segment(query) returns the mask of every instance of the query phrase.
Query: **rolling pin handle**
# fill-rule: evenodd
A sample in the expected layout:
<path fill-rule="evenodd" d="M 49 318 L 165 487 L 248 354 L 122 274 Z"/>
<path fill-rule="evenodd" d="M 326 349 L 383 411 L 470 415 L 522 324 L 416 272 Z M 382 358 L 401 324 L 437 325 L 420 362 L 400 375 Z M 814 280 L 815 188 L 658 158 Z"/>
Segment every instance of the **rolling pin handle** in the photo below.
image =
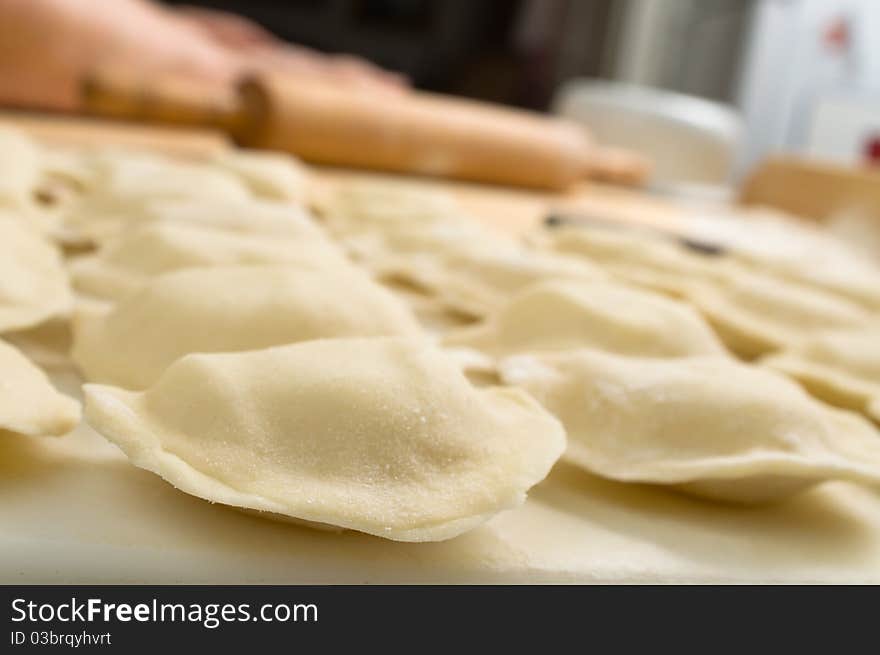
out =
<path fill-rule="evenodd" d="M 135 121 L 154 122 L 186 126 L 213 127 L 235 134 L 241 129 L 242 116 L 236 96 L 231 90 L 220 90 L 214 85 L 207 86 L 189 78 L 164 76 L 145 78 L 134 75 L 130 72 L 104 67 L 91 72 L 81 80 L 80 89 L 83 107 L 89 113 L 101 116 Z"/>

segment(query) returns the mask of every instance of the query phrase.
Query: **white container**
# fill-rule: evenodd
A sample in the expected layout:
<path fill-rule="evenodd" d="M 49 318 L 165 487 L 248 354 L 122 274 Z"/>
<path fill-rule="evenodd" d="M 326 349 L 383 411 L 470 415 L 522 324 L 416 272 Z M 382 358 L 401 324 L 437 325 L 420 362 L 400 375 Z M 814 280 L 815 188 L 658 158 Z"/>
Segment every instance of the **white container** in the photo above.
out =
<path fill-rule="evenodd" d="M 584 124 L 600 143 L 633 149 L 651 158 L 655 164 L 651 180 L 655 187 L 695 186 L 726 186 L 732 182 L 734 165 L 742 131 L 742 121 L 737 111 L 730 106 L 699 98 L 642 86 L 588 79 L 574 79 L 565 84 L 556 94 L 553 104 L 553 112 Z"/>

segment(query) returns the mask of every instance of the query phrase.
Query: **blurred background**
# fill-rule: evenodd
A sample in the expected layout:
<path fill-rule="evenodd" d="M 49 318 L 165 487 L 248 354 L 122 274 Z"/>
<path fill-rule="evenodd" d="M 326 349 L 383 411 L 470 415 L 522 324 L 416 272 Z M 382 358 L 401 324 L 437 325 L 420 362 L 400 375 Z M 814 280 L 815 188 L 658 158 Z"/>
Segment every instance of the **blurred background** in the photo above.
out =
<path fill-rule="evenodd" d="M 791 155 L 863 172 L 880 167 L 880 3 L 876 0 L 355 0 L 120 0 L 0 0 L 0 104 L 21 110 L 82 111 L 143 122 L 152 120 L 222 128 L 243 144 L 291 151 L 310 161 L 554 188 L 584 177 L 700 197 L 727 197 L 772 156 Z M 454 125 L 463 114 L 440 107 L 412 122 L 405 112 L 414 110 L 406 87 L 564 116 L 582 129 L 589 146 L 575 146 L 581 135 L 556 138 L 550 127 L 499 132 L 503 119 Z M 232 128 L 243 119 L 214 120 L 225 112 L 238 81 L 247 73 L 268 78 L 279 73 L 288 80 L 284 89 L 274 85 L 267 93 L 287 118 L 269 127 L 275 137 L 258 143 L 241 139 Z M 393 165 L 365 156 L 393 146 L 376 141 L 345 145 L 343 134 L 376 135 L 390 130 L 415 143 L 428 139 L 436 148 L 422 148 L 421 157 L 396 153 Z M 115 64 L 128 87 L 107 102 L 89 96 L 84 79 Z M 304 80 L 320 80 L 339 92 L 332 101 L 302 92 Z M 513 159 L 536 170 L 558 168 L 552 181 L 531 179 L 527 170 L 506 171 Z M 800 212 L 796 182 L 781 206 Z M 304 142 L 303 132 L 324 135 L 320 147 Z M 467 160 L 474 164 L 469 171 L 437 170 Z M 169 74 L 188 81 L 168 86 L 156 82 Z M 479 143 L 495 130 L 491 149 Z M 492 149 L 496 156 L 490 167 L 482 157 Z"/>
<path fill-rule="evenodd" d="M 247 16 L 282 38 L 329 52 L 354 53 L 407 75 L 416 87 L 542 110 L 550 109 L 564 84 L 575 78 L 603 79 L 663 89 L 728 104 L 743 125 L 736 144 L 734 173 L 741 173 L 772 150 L 786 149 L 828 157 L 844 163 L 880 163 L 880 3 L 875 0 L 486 0 L 479 2 L 441 0 L 186 0 L 186 4 L 223 9 Z"/>

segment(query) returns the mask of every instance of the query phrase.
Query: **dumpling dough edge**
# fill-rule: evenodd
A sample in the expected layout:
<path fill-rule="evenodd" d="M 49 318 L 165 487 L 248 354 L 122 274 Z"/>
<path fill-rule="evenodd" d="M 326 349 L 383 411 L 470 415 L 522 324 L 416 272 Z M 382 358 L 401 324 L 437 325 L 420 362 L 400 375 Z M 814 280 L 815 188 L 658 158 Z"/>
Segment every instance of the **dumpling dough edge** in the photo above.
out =
<path fill-rule="evenodd" d="M 128 391 L 107 385 L 85 384 L 82 389 L 86 398 L 85 417 L 88 424 L 101 426 L 98 432 L 121 449 L 135 466 L 152 472 L 181 491 L 213 503 L 217 502 L 241 509 L 272 513 L 274 518 L 325 529 L 338 527 L 350 529 L 397 541 L 413 542 L 442 541 L 455 537 L 481 524 L 499 512 L 516 507 L 525 501 L 527 489 L 519 491 L 487 513 L 391 532 L 376 531 L 372 526 L 349 522 L 330 524 L 318 517 L 292 517 L 284 504 L 260 495 L 239 491 L 198 470 L 178 456 L 166 450 L 155 436 L 141 426 L 137 416 L 126 403 L 125 399 L 133 399 L 145 393 Z M 557 438 L 556 448 L 548 448 L 545 473 L 533 481 L 530 487 L 543 480 L 564 452 L 566 444 L 564 428 L 553 416 L 543 410 L 538 402 L 524 390 L 498 387 L 476 391 L 480 393 L 492 393 L 511 402 L 540 411 L 559 428 L 555 434 L 546 435 L 547 439 Z"/>

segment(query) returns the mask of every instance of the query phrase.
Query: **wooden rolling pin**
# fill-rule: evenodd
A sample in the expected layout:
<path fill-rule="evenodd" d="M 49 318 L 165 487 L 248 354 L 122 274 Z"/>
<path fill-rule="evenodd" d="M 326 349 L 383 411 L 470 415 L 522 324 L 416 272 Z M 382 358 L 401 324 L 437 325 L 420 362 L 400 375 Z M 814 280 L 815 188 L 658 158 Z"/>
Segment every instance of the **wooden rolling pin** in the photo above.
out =
<path fill-rule="evenodd" d="M 124 73 L 103 70 L 88 77 L 83 84 L 84 107 L 92 114 L 142 121 L 216 127 L 227 131 L 240 145 L 286 151 L 313 162 L 549 189 L 561 189 L 588 175 L 617 183 L 638 184 L 646 178 L 648 167 L 644 159 L 631 153 L 597 147 L 577 124 L 532 113 L 461 99 L 417 92 L 387 93 L 359 91 L 288 77 L 262 75 L 243 80 L 233 92 L 217 94 L 216 89 L 201 89 L 190 80 L 152 79 L 147 85 Z"/>

